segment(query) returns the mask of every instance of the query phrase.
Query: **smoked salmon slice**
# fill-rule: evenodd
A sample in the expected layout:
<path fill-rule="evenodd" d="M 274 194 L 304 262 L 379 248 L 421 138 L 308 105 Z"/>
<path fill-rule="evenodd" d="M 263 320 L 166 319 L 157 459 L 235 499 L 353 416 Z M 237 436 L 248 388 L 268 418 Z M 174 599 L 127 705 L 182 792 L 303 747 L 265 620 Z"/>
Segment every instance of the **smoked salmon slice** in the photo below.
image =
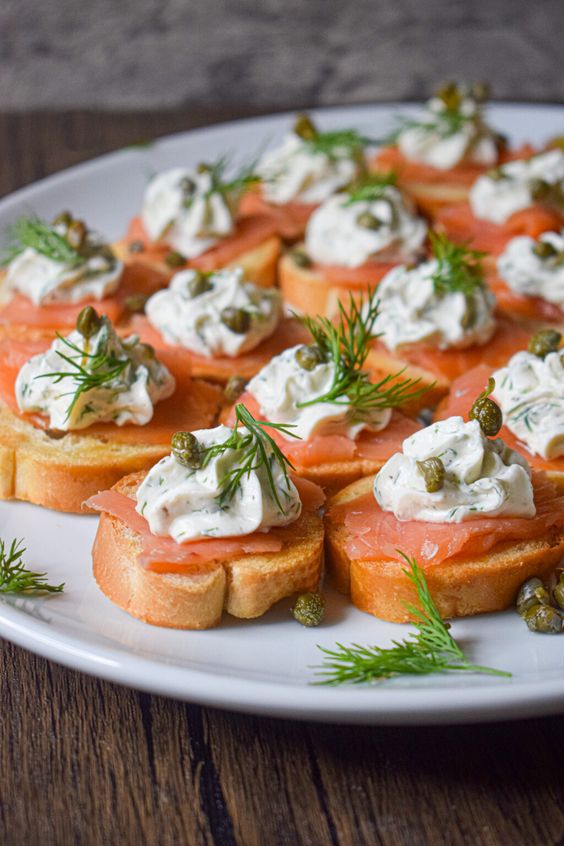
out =
<path fill-rule="evenodd" d="M 191 369 L 194 376 L 205 378 L 224 383 L 234 374 L 246 379 L 251 378 L 275 356 L 290 347 L 308 343 L 310 339 L 309 333 L 297 320 L 289 318 L 282 319 L 273 334 L 254 349 L 236 357 L 205 357 L 177 345 L 168 345 L 160 334 L 149 322 L 145 316 L 135 315 L 128 325 L 127 332 L 138 333 L 142 341 L 152 345 L 156 350 L 159 358 L 175 376 L 186 368 Z"/>
<path fill-rule="evenodd" d="M 400 412 L 394 411 L 390 424 L 380 432 L 363 431 L 356 440 L 340 435 L 315 435 L 307 440 L 289 440 L 272 428 L 269 433 L 289 460 L 295 467 L 304 468 L 314 467 L 318 465 L 345 462 L 357 459 L 364 459 L 384 462 L 401 448 L 402 441 L 422 427 L 416 421 L 403 416 Z M 245 392 L 238 401 L 244 405 L 257 420 L 262 418 L 257 400 L 249 393 Z M 227 425 L 234 425 L 234 409 L 231 409 L 227 421 Z"/>
<path fill-rule="evenodd" d="M 318 206 L 318 204 L 298 202 L 294 201 L 279 205 L 269 203 L 260 192 L 251 190 L 243 196 L 240 206 L 240 215 L 245 216 L 259 215 L 271 219 L 276 231 L 284 240 L 295 241 L 303 235 L 309 218 Z"/>
<path fill-rule="evenodd" d="M 235 261 L 237 257 L 255 248 L 277 233 L 273 220 L 264 215 L 254 215 L 240 218 L 237 222 L 236 231 L 231 235 L 223 239 L 214 247 L 197 257 L 186 262 L 186 264 L 176 270 L 194 268 L 207 272 L 219 269 Z M 165 257 L 172 249 L 164 244 L 151 242 L 145 230 L 140 217 L 133 217 L 124 240 L 127 247 L 136 241 L 144 245 L 144 252 L 131 254 L 133 262 L 138 257 L 163 262 Z"/>
<path fill-rule="evenodd" d="M 518 294 L 511 289 L 503 279 L 495 275 L 488 278 L 488 283 L 495 294 L 499 309 L 511 315 L 517 316 L 527 320 L 533 320 L 564 323 L 564 311 L 556 304 L 547 301 L 540 297 L 532 297 Z"/>
<path fill-rule="evenodd" d="M 564 496 L 557 495 L 555 486 L 548 479 L 544 473 L 535 471 L 533 475 L 534 496 L 537 512 L 535 518 L 507 517 L 494 518 L 482 517 L 460 523 L 432 523 L 415 521 L 399 522 L 392 513 L 382 511 L 371 492 L 348 503 L 334 506 L 330 513 L 331 520 L 345 526 L 349 537 L 346 547 L 348 556 L 354 560 L 386 559 L 401 560 L 399 550 L 423 564 L 434 565 L 459 556 L 479 556 L 487 552 L 500 543 L 525 541 L 545 536 L 552 528 L 564 525 Z"/>
<path fill-rule="evenodd" d="M 435 415 L 436 419 L 444 419 L 451 416 L 461 416 L 468 420 L 468 412 L 474 400 L 485 388 L 492 373 L 492 368 L 482 364 L 468 371 L 453 382 L 449 394 L 440 404 Z M 534 469 L 540 470 L 564 472 L 564 456 L 549 460 L 531 453 L 526 444 L 518 440 L 507 426 L 503 426 L 499 434 L 508 446 L 524 456 Z"/>

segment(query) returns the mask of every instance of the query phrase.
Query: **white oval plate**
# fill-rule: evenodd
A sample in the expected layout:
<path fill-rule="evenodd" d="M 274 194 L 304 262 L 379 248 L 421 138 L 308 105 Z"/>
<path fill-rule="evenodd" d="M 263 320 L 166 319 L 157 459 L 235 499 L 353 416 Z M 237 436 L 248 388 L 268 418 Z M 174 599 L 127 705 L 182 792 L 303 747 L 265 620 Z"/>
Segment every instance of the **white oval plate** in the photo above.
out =
<path fill-rule="evenodd" d="M 406 724 L 466 722 L 547 714 L 564 710 L 564 638 L 532 635 L 513 611 L 454 622 L 453 631 L 474 661 L 513 672 L 511 679 L 472 675 L 402 678 L 383 684 L 332 688 L 311 685 L 320 656 L 316 643 L 331 648 L 336 642 L 384 645 L 408 633 L 409 627 L 387 624 L 355 610 L 345 599 L 329 591 L 326 623 L 318 629 L 303 629 L 289 616 L 290 602 L 283 602 L 258 621 L 243 622 L 227 616 L 219 628 L 204 632 L 182 632 L 154 628 L 132 618 L 111 604 L 98 590 L 90 574 L 90 550 L 96 527 L 96 517 L 63 515 L 21 503 L 0 503 L 0 537 L 25 537 L 27 566 L 47 572 L 52 582 L 66 582 L 66 593 L 43 599 L 2 598 L 0 605 L 0 634 L 15 643 L 65 665 L 122 684 L 199 703 L 254 713 L 345 723 Z M 122 234 L 129 218 L 137 211 L 147 175 L 164 167 L 212 158 L 227 151 L 247 159 L 265 140 L 274 143 L 289 125 L 290 114 L 225 124 L 169 137 L 148 148 L 120 151 L 49 177 L 0 201 L 0 232 L 26 209 L 50 216 L 68 207 L 113 239 Z M 491 120 L 516 143 L 526 140 L 540 142 L 564 129 L 564 108 L 552 106 L 496 105 L 491 108 Z M 322 127 L 355 126 L 376 138 L 390 129 L 394 114 L 411 112 L 406 106 L 383 106 L 326 109 L 317 114 Z"/>

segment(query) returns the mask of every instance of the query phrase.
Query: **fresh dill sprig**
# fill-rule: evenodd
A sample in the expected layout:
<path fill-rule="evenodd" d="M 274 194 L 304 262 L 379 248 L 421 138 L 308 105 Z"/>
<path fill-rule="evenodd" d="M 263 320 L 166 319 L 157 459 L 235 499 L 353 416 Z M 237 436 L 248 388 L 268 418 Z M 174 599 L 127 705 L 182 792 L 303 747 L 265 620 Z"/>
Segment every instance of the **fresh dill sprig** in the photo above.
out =
<path fill-rule="evenodd" d="M 13 539 L 8 549 L 4 541 L 0 539 L 0 593 L 18 593 L 33 594 L 61 592 L 64 588 L 64 583 L 57 585 L 49 584 L 45 573 L 34 572 L 28 569 L 22 561 L 22 557 L 26 550 L 22 545 L 24 541 Z"/>
<path fill-rule="evenodd" d="M 315 674 L 324 678 L 314 684 L 335 685 L 346 683 L 356 684 L 387 679 L 400 675 L 424 675 L 433 673 L 464 672 L 510 677 L 511 673 L 471 663 L 450 633 L 448 624 L 444 622 L 431 596 L 423 571 L 414 560 L 401 553 L 409 568 L 403 571 L 415 587 L 420 606 L 408 605 L 407 609 L 414 618 L 414 624 L 417 632 L 400 641 L 392 641 L 392 646 L 387 648 L 354 644 L 348 647 L 338 643 L 336 649 L 319 648 L 326 657 Z"/>
<path fill-rule="evenodd" d="M 484 286 L 484 274 L 481 259 L 485 256 L 484 252 L 468 249 L 467 245 L 456 244 L 449 240 L 444 234 L 431 232 L 429 236 L 434 257 L 438 263 L 438 267 L 432 278 L 435 292 L 440 295 L 456 292 L 460 292 L 468 296 L 472 295 L 476 289 Z"/>
<path fill-rule="evenodd" d="M 311 151 L 325 155 L 332 159 L 339 158 L 347 158 L 361 155 L 365 147 L 374 145 L 378 142 L 374 139 L 365 136 L 354 129 L 343 129 L 323 132 L 316 131 L 311 137 L 301 139 L 307 144 Z"/>
<path fill-rule="evenodd" d="M 211 163 L 198 166 L 203 170 L 207 170 L 210 174 L 211 180 L 211 186 L 208 192 L 208 196 L 214 193 L 231 194 L 237 194 L 256 184 L 261 180 L 255 172 L 258 156 L 253 157 L 253 159 L 241 165 L 232 175 L 228 176 L 228 172 L 231 168 L 231 159 L 229 155 L 225 155 Z"/>
<path fill-rule="evenodd" d="M 288 470 L 294 468 L 265 428 L 276 429 L 288 437 L 300 438 L 291 431 L 292 427 L 255 419 L 243 404 L 239 403 L 235 407 L 236 422 L 232 434 L 223 442 L 206 448 L 203 455 L 202 467 L 206 466 L 214 457 L 221 455 L 228 449 L 243 451 L 239 465 L 228 472 L 221 481 L 218 503 L 221 508 L 225 507 L 230 503 L 239 487 L 244 476 L 263 467 L 265 469 L 272 498 L 282 513 L 286 512 L 280 500 L 272 469 L 273 462 L 281 468 L 287 489 L 291 489 Z M 239 426 L 246 428 L 245 432 L 240 431 Z"/>
<path fill-rule="evenodd" d="M 112 352 L 103 347 L 94 353 L 89 353 L 81 349 L 68 339 L 57 333 L 57 337 L 73 354 L 68 354 L 56 349 L 57 355 L 72 367 L 72 371 L 56 371 L 36 376 L 35 378 L 52 378 L 55 385 L 66 379 L 72 379 L 76 384 L 75 389 L 68 394 L 71 398 L 65 418 L 68 420 L 75 406 L 82 395 L 94 389 L 105 385 L 121 375 L 130 362 L 128 358 L 120 359 Z"/>
<path fill-rule="evenodd" d="M 70 245 L 66 238 L 56 232 L 53 226 L 43 221 L 37 215 L 22 217 L 9 229 L 10 243 L 0 258 L 0 266 L 6 266 L 26 248 L 31 248 L 55 262 L 75 267 L 84 263 L 86 259 Z"/>
<path fill-rule="evenodd" d="M 349 416 L 351 420 L 362 420 L 373 411 L 396 407 L 421 396 L 429 387 L 417 388 L 420 379 L 401 379 L 403 369 L 393 374 L 388 374 L 379 381 L 371 382 L 369 373 L 363 369 L 370 350 L 370 343 L 378 337 L 374 330 L 379 311 L 379 303 L 369 290 L 366 308 L 362 295 L 357 301 L 350 295 L 347 309 L 340 302 L 338 319 L 335 323 L 326 317 L 296 316 L 312 336 L 323 357 L 334 364 L 335 370 L 331 386 L 326 393 L 306 401 L 298 403 L 298 407 L 305 407 L 322 402 L 351 406 Z"/>
<path fill-rule="evenodd" d="M 397 178 L 394 171 L 390 171 L 385 173 L 374 173 L 368 174 L 353 184 L 347 189 L 345 207 L 361 202 L 372 202 L 386 197 L 386 188 L 397 186 Z"/>
<path fill-rule="evenodd" d="M 428 113 L 418 118 L 410 118 L 403 116 L 398 116 L 395 120 L 395 126 L 382 142 L 388 146 L 397 143 L 399 136 L 407 130 L 416 128 L 428 133 L 436 134 L 443 138 L 448 138 L 458 133 L 465 125 L 476 121 L 476 115 L 465 115 L 457 109 L 446 109 L 436 113 Z"/>

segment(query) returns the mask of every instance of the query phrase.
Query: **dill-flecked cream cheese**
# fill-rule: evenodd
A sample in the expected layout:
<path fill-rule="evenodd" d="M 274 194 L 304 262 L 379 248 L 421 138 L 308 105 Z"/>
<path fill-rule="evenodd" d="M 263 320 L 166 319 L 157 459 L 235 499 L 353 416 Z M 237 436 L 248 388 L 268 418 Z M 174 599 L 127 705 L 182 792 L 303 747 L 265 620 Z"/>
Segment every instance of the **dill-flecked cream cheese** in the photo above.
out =
<path fill-rule="evenodd" d="M 379 314 L 374 327 L 375 333 L 383 333 L 381 340 L 389 350 L 395 350 L 402 345 L 420 342 L 425 342 L 442 350 L 452 348 L 460 349 L 471 346 L 485 344 L 492 336 L 495 330 L 495 320 L 494 315 L 495 297 L 486 285 L 475 285 L 471 293 L 437 289 L 434 279 L 439 273 L 439 262 L 433 259 L 412 267 L 402 265 L 392 269 L 384 278 L 378 287 Z"/>
<path fill-rule="evenodd" d="M 332 387 L 335 375 L 335 363 L 323 360 L 311 369 L 306 369 L 300 365 L 296 356 L 301 347 L 295 346 L 274 357 L 247 385 L 247 391 L 257 400 L 261 412 L 270 422 L 285 424 L 292 427 L 291 432 L 305 440 L 316 434 L 340 434 L 354 439 L 365 427 L 378 432 L 389 424 L 392 412 L 389 408 L 371 411 L 369 417 L 365 415 L 362 420 L 356 420 L 346 396 L 341 396 L 331 402 L 311 402 L 327 393 Z"/>
<path fill-rule="evenodd" d="M 564 191 L 564 153 L 557 149 L 531 157 L 526 160 L 515 160 L 500 167 L 493 173 L 485 174 L 477 179 L 470 191 L 469 200 L 473 214 L 477 217 L 501 225 L 513 214 L 532 205 L 537 201 L 536 191 L 540 180 L 550 186 L 559 186 L 561 191 Z"/>
<path fill-rule="evenodd" d="M 525 444 L 531 452 L 549 460 L 554 459 L 564 454 L 564 366 L 561 352 L 551 352 L 543 358 L 525 351 L 514 354 L 506 366 L 496 371 L 493 375 L 495 382 L 494 396 L 503 411 L 504 423 L 519 440 Z"/>
<path fill-rule="evenodd" d="M 281 315 L 281 298 L 277 289 L 264 289 L 246 281 L 242 268 L 229 268 L 205 275 L 193 270 L 178 272 L 171 281 L 168 288 L 154 294 L 147 302 L 145 310 L 148 319 L 168 344 L 179 345 L 196 353 L 210 358 L 222 356 L 235 357 L 255 348 L 275 331 Z"/>
<path fill-rule="evenodd" d="M 357 267 L 370 260 L 399 261 L 413 258 L 421 251 L 427 232 L 427 226 L 423 219 L 416 216 L 407 205 L 401 193 L 394 187 L 390 185 L 385 187 L 380 198 L 369 201 L 352 201 L 346 193 L 336 195 L 325 202 L 312 214 L 306 229 L 305 242 L 306 252 L 314 262 L 351 267 Z"/>
<path fill-rule="evenodd" d="M 148 184 L 143 200 L 141 216 L 144 227 L 152 241 L 162 241 L 187 258 L 194 258 L 212 248 L 221 240 L 234 232 L 237 207 L 237 198 L 217 189 L 210 170 L 199 171 L 183 168 L 174 168 L 156 175 Z"/>
<path fill-rule="evenodd" d="M 521 236 L 511 239 L 497 261 L 498 274 L 515 293 L 529 297 L 538 297 L 562 307 L 564 306 L 564 234 L 555 232 L 546 232 L 537 240 L 527 236 Z"/>
<path fill-rule="evenodd" d="M 330 154 L 314 150 L 311 145 L 294 133 L 289 133 L 278 148 L 263 154 L 257 166 L 257 172 L 263 180 L 262 190 L 265 198 L 273 204 L 283 204 L 291 202 L 314 203 L 323 202 L 354 179 L 359 173 L 359 162 L 351 153 L 350 148 L 334 149 Z"/>
<path fill-rule="evenodd" d="M 462 417 L 453 417 L 432 424 L 403 441 L 402 450 L 390 458 L 376 476 L 374 482 L 374 497 L 382 509 L 393 513 L 398 520 L 444 523 L 457 523 L 482 517 L 511 516 L 534 517 L 536 513 L 530 469 L 525 459 L 506 446 L 501 439 L 492 440 L 485 437 L 477 420 L 465 422 Z M 441 488 L 433 492 L 428 491 L 423 473 L 417 463 L 438 457 L 444 465 L 445 477 Z"/>
<path fill-rule="evenodd" d="M 253 532 L 290 524 L 300 516 L 302 505 L 297 489 L 275 460 L 270 463 L 274 485 L 282 510 L 273 497 L 265 465 L 254 462 L 253 468 L 241 475 L 240 483 L 233 497 L 225 505 L 219 501 L 226 477 L 241 467 L 245 457 L 245 449 L 227 448 L 199 469 L 192 469 L 183 465 L 172 455 L 166 456 L 151 469 L 138 489 L 136 510 L 146 518 L 152 533 L 162 536 L 170 536 L 178 543 L 199 538 L 216 538 L 247 535 Z M 214 428 L 193 432 L 202 450 L 225 442 L 233 433 L 231 428 L 221 425 Z M 242 427 L 237 430 L 243 436 L 247 430 Z"/>
<path fill-rule="evenodd" d="M 102 317 L 99 330 L 87 340 L 76 330 L 65 338 L 57 338 L 47 351 L 33 357 L 21 368 L 16 379 L 15 392 L 19 408 L 22 412 L 43 414 L 49 418 L 49 428 L 64 431 L 79 430 L 99 422 L 112 422 L 119 426 L 129 423 L 144 425 L 152 419 L 155 403 L 170 396 L 175 391 L 175 379 L 156 358 L 153 349 L 139 342 L 138 335 L 121 340 L 106 317 Z"/>

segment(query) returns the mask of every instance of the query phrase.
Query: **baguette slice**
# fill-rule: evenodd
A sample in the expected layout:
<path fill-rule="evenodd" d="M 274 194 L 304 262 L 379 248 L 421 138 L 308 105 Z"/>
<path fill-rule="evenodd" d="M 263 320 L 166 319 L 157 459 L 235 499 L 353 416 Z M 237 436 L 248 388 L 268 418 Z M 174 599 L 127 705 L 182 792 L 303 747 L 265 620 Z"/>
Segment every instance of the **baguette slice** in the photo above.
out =
<path fill-rule="evenodd" d="M 0 405 L 0 499 L 18 499 L 64 512 L 83 513 L 82 504 L 87 498 L 100 490 L 107 489 L 126 474 L 149 468 L 170 451 L 170 436 L 159 443 L 143 442 L 143 426 L 127 427 L 135 432 L 136 437 L 127 442 L 111 439 L 111 424 L 108 424 L 108 436 L 95 436 L 88 435 L 88 429 L 59 436 L 50 436 L 46 430 L 37 428 L 23 418 L 16 415 L 4 405 Z M 181 414 L 184 430 L 204 428 L 214 425 L 222 399 L 222 389 L 203 381 L 193 379 L 188 390 L 178 397 L 174 395 L 169 400 Z"/>
<path fill-rule="evenodd" d="M 222 267 L 242 267 L 248 280 L 262 287 L 271 287 L 276 283 L 278 258 L 280 254 L 280 238 L 276 236 L 270 236 L 256 246 L 242 252 Z M 140 279 L 144 279 L 146 284 L 150 283 L 155 287 L 162 287 L 168 284 L 174 274 L 190 265 L 172 268 L 168 266 L 161 256 L 154 251 L 135 253 L 130 252 L 127 240 L 115 242 L 112 247 L 117 257 L 125 263 Z"/>
<path fill-rule="evenodd" d="M 503 610 L 511 606 L 522 583 L 532 576 L 546 577 L 553 572 L 564 554 L 564 527 L 552 531 L 545 537 L 529 541 L 500 543 L 487 553 L 474 558 L 458 556 L 437 564 L 418 562 L 423 568 L 432 597 L 443 618 L 453 618 Z M 350 595 L 353 603 L 360 609 L 384 620 L 397 623 L 411 620 L 405 604 L 416 604 L 417 599 L 414 587 L 403 572 L 405 565 L 402 561 L 376 558 L 367 560 L 351 559 L 347 553 L 348 532 L 342 524 L 333 523 L 330 514 L 331 507 L 351 502 L 369 492 L 373 483 L 373 478 L 364 478 L 347 487 L 331 499 L 326 524 L 327 565 L 339 591 Z M 407 523 L 404 531 L 410 532 Z"/>
<path fill-rule="evenodd" d="M 152 572 L 137 561 L 141 546 L 140 536 L 115 517 L 102 512 L 93 549 L 93 573 L 98 586 L 109 599 L 131 615 L 153 625 L 185 629 L 206 629 L 218 624 L 224 609 L 233 616 L 246 619 L 259 617 L 278 601 L 297 592 L 316 590 L 321 576 L 323 544 L 323 524 L 320 515 L 304 510 L 296 522 L 276 532 L 283 540 L 283 547 L 279 552 L 239 556 L 231 559 L 215 559 L 202 568 L 187 568 L 186 574 Z M 115 490 L 132 498 L 145 473 L 135 473 L 115 484 Z"/>

